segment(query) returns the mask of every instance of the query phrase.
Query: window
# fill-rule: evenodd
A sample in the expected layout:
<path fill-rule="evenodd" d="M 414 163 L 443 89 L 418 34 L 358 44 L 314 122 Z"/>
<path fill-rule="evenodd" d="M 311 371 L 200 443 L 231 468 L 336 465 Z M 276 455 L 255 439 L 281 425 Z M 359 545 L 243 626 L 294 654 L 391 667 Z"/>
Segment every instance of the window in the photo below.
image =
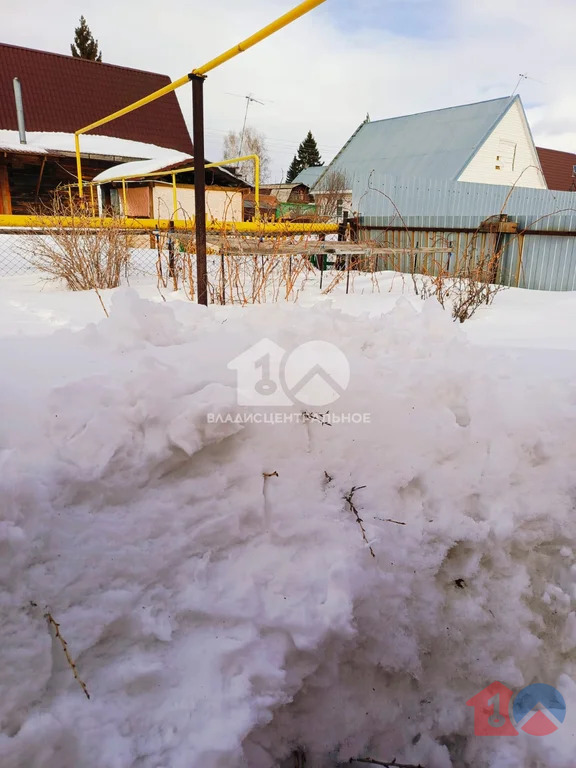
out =
<path fill-rule="evenodd" d="M 338 219 L 342 218 L 343 210 L 343 199 L 338 199 L 337 202 L 337 207 L 336 214 Z"/>

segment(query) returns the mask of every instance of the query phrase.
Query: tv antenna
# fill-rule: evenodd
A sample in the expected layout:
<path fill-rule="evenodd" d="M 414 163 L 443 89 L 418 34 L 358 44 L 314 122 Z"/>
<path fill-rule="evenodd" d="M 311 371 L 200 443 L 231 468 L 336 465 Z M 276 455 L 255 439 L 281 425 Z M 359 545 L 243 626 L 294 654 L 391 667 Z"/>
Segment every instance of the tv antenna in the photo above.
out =
<path fill-rule="evenodd" d="M 517 82 L 513 92 L 512 95 L 513 97 L 515 95 L 520 85 L 523 80 L 529 80 L 543 84 L 545 84 L 541 81 L 531 77 L 529 77 L 527 73 L 520 73 L 519 78 Z"/>
<path fill-rule="evenodd" d="M 255 98 L 252 93 L 246 95 L 242 95 L 233 93 L 226 93 L 229 95 L 237 97 L 246 99 L 246 107 L 241 135 L 240 143 L 239 148 L 239 155 L 242 156 L 247 120 L 248 113 L 251 103 L 257 103 L 261 105 L 265 106 L 267 102 Z"/>

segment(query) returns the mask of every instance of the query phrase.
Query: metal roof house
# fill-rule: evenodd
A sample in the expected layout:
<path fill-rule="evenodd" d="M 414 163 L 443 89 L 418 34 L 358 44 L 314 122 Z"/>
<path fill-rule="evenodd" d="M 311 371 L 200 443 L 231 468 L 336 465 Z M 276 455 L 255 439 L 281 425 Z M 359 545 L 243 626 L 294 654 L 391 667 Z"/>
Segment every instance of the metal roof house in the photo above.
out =
<path fill-rule="evenodd" d="M 313 191 L 320 189 L 330 171 L 337 171 L 345 175 L 350 188 L 359 183 L 368 188 L 371 174 L 424 178 L 519 186 L 546 189 L 546 183 L 520 96 L 513 96 L 410 115 L 363 123 L 340 151 L 316 182 Z"/>
<path fill-rule="evenodd" d="M 0 213 L 26 213 L 30 204 L 46 199 L 59 184 L 73 182 L 76 175 L 74 153 L 74 132 L 112 112 L 167 85 L 171 79 L 164 75 L 0 43 Z M 156 158 L 167 152 L 172 155 L 180 153 L 183 159 L 193 153 L 193 146 L 176 95 L 172 93 L 82 137 L 83 167 L 87 180 L 108 167 L 128 160 Z M 14 84 L 15 77 L 20 82 L 24 120 L 23 137 L 19 131 Z"/>
<path fill-rule="evenodd" d="M 545 178 L 549 189 L 561 191 L 576 191 L 576 154 L 573 153 L 538 147 L 537 150 Z"/>
<path fill-rule="evenodd" d="M 293 179 L 292 183 L 296 185 L 302 184 L 309 188 L 313 187 L 325 170 L 325 166 L 321 165 L 322 166 L 312 166 L 303 170 Z"/>

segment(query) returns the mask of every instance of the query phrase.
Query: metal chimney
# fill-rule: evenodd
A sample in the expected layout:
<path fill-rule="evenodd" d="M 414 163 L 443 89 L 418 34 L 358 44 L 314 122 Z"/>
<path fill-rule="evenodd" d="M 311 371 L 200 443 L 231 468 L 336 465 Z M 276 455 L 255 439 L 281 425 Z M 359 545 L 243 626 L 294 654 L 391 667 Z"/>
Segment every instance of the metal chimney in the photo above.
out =
<path fill-rule="evenodd" d="M 21 84 L 18 78 L 14 76 L 13 83 L 17 116 L 18 127 L 20 142 L 22 144 L 26 144 L 26 137 L 24 113 L 23 104 Z"/>

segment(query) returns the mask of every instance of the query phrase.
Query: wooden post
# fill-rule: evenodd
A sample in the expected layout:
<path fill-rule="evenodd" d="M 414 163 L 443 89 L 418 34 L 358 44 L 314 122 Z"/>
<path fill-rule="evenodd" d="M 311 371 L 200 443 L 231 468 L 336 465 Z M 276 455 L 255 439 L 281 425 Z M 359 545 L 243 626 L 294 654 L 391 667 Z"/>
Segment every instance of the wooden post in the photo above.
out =
<path fill-rule="evenodd" d="M 8 170 L 6 166 L 0 164 L 0 214 L 7 215 L 12 215 L 12 210 L 11 199 L 8 175 Z"/>

